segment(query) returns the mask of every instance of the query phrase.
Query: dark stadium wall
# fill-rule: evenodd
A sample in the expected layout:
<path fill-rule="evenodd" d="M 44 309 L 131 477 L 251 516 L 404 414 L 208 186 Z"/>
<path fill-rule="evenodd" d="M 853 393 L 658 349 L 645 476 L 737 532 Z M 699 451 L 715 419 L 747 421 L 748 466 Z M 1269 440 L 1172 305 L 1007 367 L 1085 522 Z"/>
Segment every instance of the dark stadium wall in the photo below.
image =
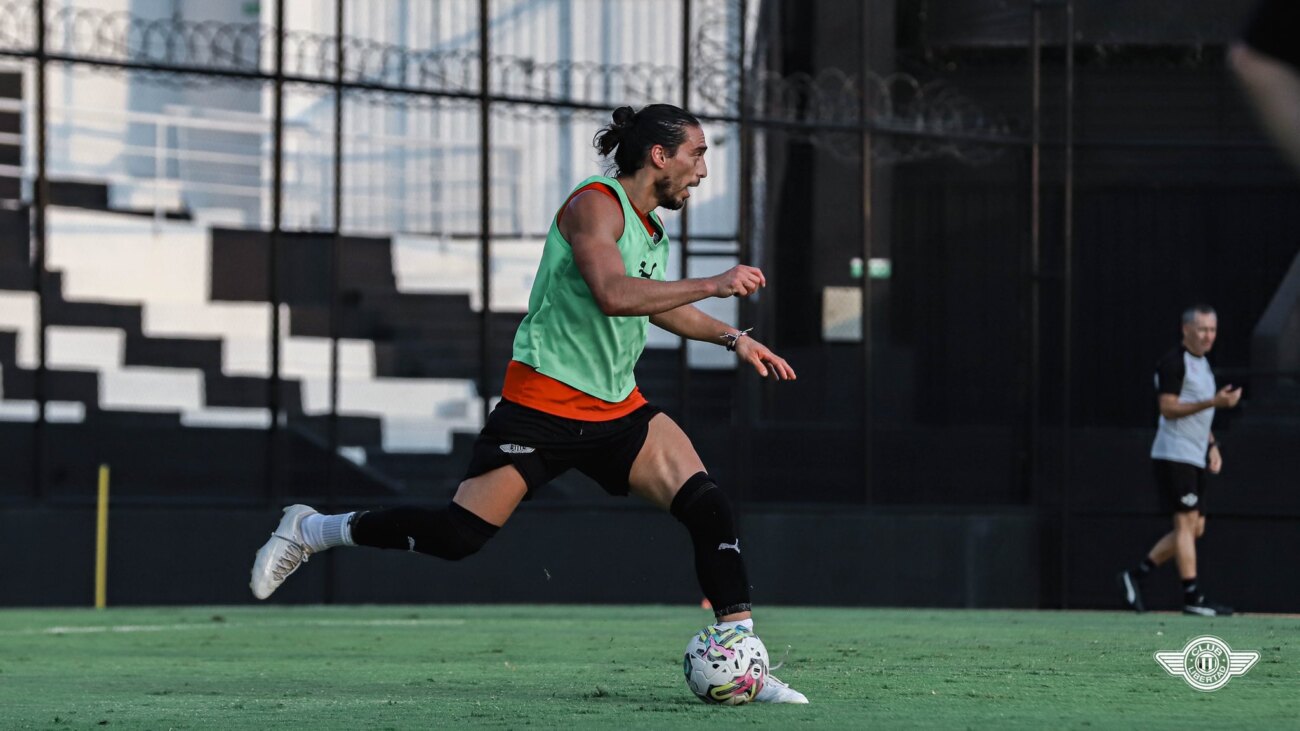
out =
<path fill-rule="evenodd" d="M 787 506 L 748 509 L 742 515 L 742 533 L 757 605 L 927 606 L 934 607 L 1035 607 L 1039 605 L 1040 533 L 1035 516 L 1026 511 L 920 511 Z M 397 552 L 345 548 L 316 556 L 276 594 L 271 603 L 630 603 L 699 604 L 700 597 L 691 567 L 688 536 L 667 515 L 629 504 L 624 509 L 526 506 L 481 553 L 458 564 Z M 247 585 L 252 556 L 274 522 L 273 510 L 122 508 L 112 512 L 109 532 L 108 605 L 252 604 Z M 0 531 L 10 549 L 0 553 L 0 606 L 89 606 L 93 603 L 94 512 L 86 507 L 5 510 L 0 516 Z M 1203 580 L 1245 612 L 1283 612 L 1300 607 L 1300 586 L 1279 576 L 1262 555 L 1296 555 L 1300 538 L 1288 521 L 1263 517 L 1213 519 L 1204 539 Z M 1112 514 L 1077 519 L 1071 532 L 1069 607 L 1119 608 L 1113 568 L 1128 564 L 1165 522 L 1153 516 Z M 1167 567 L 1153 577 L 1151 607 L 1176 609 L 1179 583 Z"/>
<path fill-rule="evenodd" d="M 1148 387 L 1152 362 L 1178 339 L 1177 315 L 1191 302 L 1210 301 L 1221 313 L 1221 337 L 1211 358 L 1219 369 L 1250 369 L 1250 335 L 1300 246 L 1294 232 L 1300 229 L 1300 184 L 1263 137 L 1228 73 L 1222 54 L 1237 25 L 1218 3 L 1178 3 L 1188 14 L 1159 23 L 1138 23 L 1126 12 L 1113 13 L 1107 31 L 1098 30 L 1077 48 L 1073 302 L 1073 417 L 1082 426 L 1140 426 L 1155 418 Z M 982 348 L 1007 373 L 1028 355 L 1012 340 L 985 347 L 988 330 L 972 328 L 934 296 L 1015 316 L 1000 318 L 1002 328 L 1022 328 L 1029 274 L 1024 266 L 1030 226 L 1028 156 L 1008 149 L 990 163 L 972 165 L 943 159 L 893 165 L 891 255 L 895 263 L 890 317 L 882 333 L 916 351 L 918 416 L 928 422 L 979 421 L 985 405 L 969 401 L 958 371 L 967 365 L 950 353 Z M 984 114 L 1005 117 L 1020 133 L 1028 130 L 1029 90 L 1025 28 L 1020 25 L 994 32 L 977 20 L 996 17 L 992 2 L 918 3 L 901 4 L 899 69 L 925 80 L 940 79 Z M 1045 376 L 1059 374 L 1061 275 L 1063 79 L 1059 49 L 1044 64 L 1043 292 L 1043 351 Z M 814 158 L 807 178 L 836 176 L 832 166 Z M 1195 36 L 1170 30 L 1164 47 L 1153 36 L 1170 26 L 1202 29 Z M 1097 27 L 1113 3 L 1086 4 Z M 1045 417 L 1058 418 L 1060 399 L 1044 393 Z M 787 324 L 788 331 L 812 332 L 814 321 Z M 830 208 L 811 215 L 825 228 Z M 906 15 L 919 7 L 926 11 L 924 23 Z M 1045 387 L 1059 394 L 1061 384 L 1045 377 Z M 829 269 L 812 287 L 833 283 Z M 790 215 L 799 216 L 803 201 L 795 199 Z M 917 288 L 941 280 L 945 287 Z M 1249 3 L 1230 11 L 1243 16 Z"/>
<path fill-rule="evenodd" d="M 1131 563 L 1168 522 L 1156 512 L 1147 456 L 1156 416 L 1150 376 L 1155 359 L 1179 339 L 1177 315 L 1192 302 L 1210 302 L 1220 311 L 1220 341 L 1211 357 L 1223 383 L 1245 384 L 1249 395 L 1242 408 L 1217 419 L 1230 467 L 1216 479 L 1203 573 L 1252 604 L 1294 611 L 1296 598 L 1278 599 L 1276 578 L 1250 568 L 1268 542 L 1293 543 L 1285 522 L 1300 517 L 1300 500 L 1292 487 L 1300 459 L 1290 447 L 1300 436 L 1295 392 L 1260 398 L 1250 336 L 1300 247 L 1300 185 L 1264 139 L 1228 73 L 1223 56 L 1251 4 L 1194 3 L 1077 3 L 1074 208 L 1070 359 L 1065 363 L 1063 201 L 1064 78 L 1058 6 L 1045 7 L 1041 327 L 1035 353 L 1029 335 L 1029 156 L 1025 149 L 1009 147 L 983 165 L 945 158 L 876 165 L 889 176 L 887 233 L 874 238 L 893 263 L 893 278 L 876 288 L 875 313 L 876 384 L 888 384 L 888 395 L 873 398 L 875 425 L 871 496 L 876 505 L 1036 505 L 1043 546 L 1040 605 L 1114 607 L 1113 568 Z M 779 184 L 768 187 L 775 317 L 779 341 L 820 390 L 770 397 L 779 418 L 763 430 L 775 445 L 778 432 L 822 470 L 834 463 L 845 481 L 809 498 L 849 502 L 858 482 L 827 453 L 855 454 L 861 435 L 804 432 L 780 424 L 840 418 L 846 431 L 858 428 L 850 411 L 861 399 L 860 375 L 839 344 L 822 343 L 816 298 L 825 286 L 847 284 L 845 263 L 861 244 L 860 179 L 824 148 L 791 134 L 769 133 L 769 153 Z M 1006 118 L 1014 133 L 1028 134 L 1030 113 L 1029 8 L 986 0 L 898 2 L 897 68 L 925 81 L 940 80 L 983 114 Z M 783 72 L 814 74 L 828 66 L 857 74 L 856 44 L 833 42 L 847 33 L 850 14 L 786 1 L 785 45 L 804 48 L 781 57 Z M 778 466 L 764 463 L 752 498 L 782 500 Z M 1062 510 L 1069 511 L 1064 577 L 1056 548 Z M 1039 360 L 1039 392 L 1028 392 L 1030 358 Z M 1068 394 L 1071 432 L 1060 429 Z M 1039 422 L 1030 430 L 1029 410 L 1036 402 Z"/>
<path fill-rule="evenodd" d="M 1237 22 L 1224 19 L 1218 3 L 1192 3 L 1186 16 L 1155 24 L 1123 11 L 1109 30 L 1102 30 L 1103 13 L 1091 13 L 1077 51 L 1076 136 L 1069 384 L 1065 384 L 1061 133 L 1064 109 L 1060 50 L 1049 49 L 1044 82 L 1045 133 L 1039 349 L 1032 353 L 1029 328 L 1029 165 L 1027 152 L 1011 147 L 985 165 L 941 159 L 885 165 L 893 184 L 885 206 L 894 218 L 887 236 L 878 236 L 893 262 L 893 278 L 876 289 L 888 298 L 873 302 L 877 354 L 873 382 L 890 384 L 890 394 L 875 405 L 877 424 L 1010 429 L 1025 421 L 1035 394 L 1043 425 L 1058 426 L 1068 394 L 1073 427 L 1151 429 L 1156 416 L 1149 382 L 1153 360 L 1178 341 L 1178 313 L 1192 302 L 1210 302 L 1221 312 L 1221 332 L 1212 359 L 1224 379 L 1259 394 L 1252 381 L 1251 334 L 1300 247 L 1294 232 L 1300 229 L 1299 185 L 1260 133 L 1228 74 L 1222 54 Z M 848 284 L 845 265 L 862 240 L 858 200 L 825 192 L 861 192 L 860 180 L 822 148 L 787 136 L 771 135 L 784 175 L 767 206 L 776 220 L 772 271 L 778 338 L 801 362 L 833 360 L 843 345 L 820 344 L 820 311 L 815 302 L 824 286 Z M 989 3 L 924 4 L 924 20 L 908 16 L 918 3 L 900 4 L 899 68 L 923 80 L 940 79 L 985 114 L 1006 117 L 1014 130 L 1027 131 L 1029 85 L 1024 19 L 999 32 L 961 18 L 986 17 Z M 851 45 L 825 42 L 849 24 L 828 31 L 821 13 L 792 13 L 787 37 L 802 32 L 816 50 L 784 56 L 784 71 L 811 73 L 828 66 L 857 70 Z M 845 368 L 809 366 L 835 398 L 774 398 L 782 417 L 798 421 L 856 405 L 860 374 Z M 1220 430 L 1247 429 L 1251 416 L 1271 408 L 1248 398 L 1243 409 L 1220 417 Z M 965 473 L 941 481 L 939 500 L 968 501 Z M 1039 393 L 1024 391 L 1031 356 L 1039 359 Z M 1300 437 L 1300 429 L 1270 412 L 1271 426 Z M 1003 500 L 1023 494 L 1022 485 L 1008 485 Z M 1218 33 L 1191 32 L 1213 20 Z M 1006 436 L 1029 448 L 1024 432 Z M 887 496 L 888 483 L 873 494 Z"/>
<path fill-rule="evenodd" d="M 669 515 L 632 503 L 591 507 L 525 505 L 505 529 L 477 555 L 455 564 L 413 554 L 347 548 L 314 557 L 277 594 L 274 603 L 369 602 L 438 603 L 494 602 L 699 604 L 701 598 L 692 568 L 689 537 Z M 744 511 L 740 530 L 758 604 L 876 606 L 1033 607 L 1037 597 L 1034 517 L 1019 511 L 940 515 L 903 510 L 886 513 L 789 505 Z M 119 508 L 110 517 L 108 567 L 110 605 L 252 603 L 247 584 L 253 554 L 275 522 L 274 510 Z M 5 577 L 0 606 L 86 606 L 93 601 L 95 513 L 87 507 L 6 510 L 0 514 L 0 531 L 7 546 L 42 546 L 40 551 L 9 550 L 0 554 L 0 576 Z"/>
<path fill-rule="evenodd" d="M 856 285 L 849 262 L 863 253 L 863 189 L 860 134 L 834 134 L 834 145 L 826 145 L 824 137 L 817 142 L 772 130 L 767 154 L 778 161 L 772 204 L 764 207 L 772 223 L 771 258 L 765 263 L 774 274 L 772 284 L 777 305 L 777 334 L 783 344 L 802 345 L 820 343 L 823 287 Z M 893 16 L 891 4 L 841 1 L 812 4 L 787 0 L 773 4 L 780 19 L 769 19 L 779 30 L 779 42 L 774 43 L 771 60 L 786 78 L 809 77 L 816 80 L 824 72 L 842 71 L 846 77 L 860 77 L 863 52 L 870 53 L 873 72 L 886 77 L 894 65 Z M 876 201 L 887 203 L 888 178 L 876 180 Z M 862 50 L 863 14 L 871 4 L 868 46 Z M 887 213 L 877 225 L 882 251 L 887 251 Z M 819 102 L 809 92 L 808 105 Z M 811 117 L 818 112 L 812 108 L 803 111 Z"/>

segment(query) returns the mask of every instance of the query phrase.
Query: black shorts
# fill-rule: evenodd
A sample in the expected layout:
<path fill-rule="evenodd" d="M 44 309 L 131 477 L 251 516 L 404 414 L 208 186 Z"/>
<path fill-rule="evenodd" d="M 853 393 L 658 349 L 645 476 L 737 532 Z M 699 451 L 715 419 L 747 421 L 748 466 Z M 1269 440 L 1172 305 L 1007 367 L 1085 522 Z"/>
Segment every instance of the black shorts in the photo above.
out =
<path fill-rule="evenodd" d="M 661 411 L 649 403 L 629 414 L 614 420 L 594 422 L 559 417 L 502 399 L 491 413 L 473 448 L 473 453 L 465 478 L 473 478 L 508 464 L 516 467 L 528 485 L 528 496 L 569 469 L 576 469 L 596 481 L 611 495 L 626 496 L 629 492 L 630 470 L 647 437 L 649 421 Z"/>
<path fill-rule="evenodd" d="M 1204 515 L 1207 486 L 1206 470 L 1190 464 L 1166 460 L 1156 459 L 1153 463 L 1159 501 L 1162 511 L 1168 513 L 1199 511 Z"/>

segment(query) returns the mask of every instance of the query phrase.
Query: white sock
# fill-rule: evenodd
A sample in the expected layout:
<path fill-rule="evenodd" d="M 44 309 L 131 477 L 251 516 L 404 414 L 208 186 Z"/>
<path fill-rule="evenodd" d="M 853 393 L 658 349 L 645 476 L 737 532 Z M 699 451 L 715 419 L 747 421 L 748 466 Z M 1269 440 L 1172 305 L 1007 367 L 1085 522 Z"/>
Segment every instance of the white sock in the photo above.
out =
<path fill-rule="evenodd" d="M 303 519 L 300 525 L 304 541 L 309 549 L 315 553 L 334 547 L 355 545 L 352 539 L 350 522 L 354 512 L 344 514 L 328 515 L 317 514 L 308 516 Z"/>
<path fill-rule="evenodd" d="M 715 626 L 725 629 L 733 629 L 739 627 L 743 627 L 753 633 L 753 619 L 751 617 L 745 619 L 721 622 L 717 622 Z"/>

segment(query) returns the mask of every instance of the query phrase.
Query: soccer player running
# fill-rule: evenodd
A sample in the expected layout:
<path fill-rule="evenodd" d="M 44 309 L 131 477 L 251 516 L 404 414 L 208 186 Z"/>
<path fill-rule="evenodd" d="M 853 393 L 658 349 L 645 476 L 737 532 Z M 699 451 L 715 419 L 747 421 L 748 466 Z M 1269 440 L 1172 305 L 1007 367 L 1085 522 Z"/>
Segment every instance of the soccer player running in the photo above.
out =
<path fill-rule="evenodd" d="M 1230 385 L 1219 390 L 1206 356 L 1217 337 L 1217 316 L 1213 308 L 1200 304 L 1185 311 L 1182 317 L 1182 344 L 1158 361 L 1155 379 L 1160 416 L 1151 454 L 1162 511 L 1173 514 L 1173 529 L 1160 538 L 1136 568 L 1119 573 L 1127 605 L 1140 613 L 1145 610 L 1142 595 L 1143 582 L 1153 569 L 1175 556 L 1184 591 L 1184 614 L 1216 616 L 1233 614 L 1231 608 L 1207 601 L 1198 584 L 1196 542 L 1205 531 L 1206 472 L 1219 474 L 1223 460 L 1211 428 L 1215 410 L 1235 408 L 1243 391 Z"/>
<path fill-rule="evenodd" d="M 634 494 L 670 512 L 691 534 L 697 578 L 722 627 L 752 626 L 750 590 L 732 508 L 679 425 L 646 400 L 635 384 L 633 369 L 644 348 L 648 323 L 685 338 L 722 345 L 765 377 L 791 381 L 797 376 L 787 362 L 745 332 L 705 314 L 693 304 L 706 299 L 751 295 L 767 283 L 761 270 L 741 264 L 713 277 L 665 281 L 669 241 L 655 208 L 680 209 L 707 173 L 705 136 L 697 118 L 680 108 L 660 103 L 637 110 L 621 106 L 594 140 L 601 155 L 613 160 L 614 177 L 594 176 L 580 183 L 561 206 L 548 233 L 526 314 L 517 331 L 501 398 L 477 439 L 465 478 L 446 507 L 435 509 L 408 506 L 324 516 L 306 505 L 288 506 L 276 530 L 256 555 L 250 585 L 256 598 L 266 599 L 313 554 L 339 546 L 367 546 L 418 552 L 456 561 L 476 553 L 505 524 L 521 501 L 570 468 L 582 471 L 615 496 Z M 807 704 L 806 697 L 770 675 L 756 701 Z"/>

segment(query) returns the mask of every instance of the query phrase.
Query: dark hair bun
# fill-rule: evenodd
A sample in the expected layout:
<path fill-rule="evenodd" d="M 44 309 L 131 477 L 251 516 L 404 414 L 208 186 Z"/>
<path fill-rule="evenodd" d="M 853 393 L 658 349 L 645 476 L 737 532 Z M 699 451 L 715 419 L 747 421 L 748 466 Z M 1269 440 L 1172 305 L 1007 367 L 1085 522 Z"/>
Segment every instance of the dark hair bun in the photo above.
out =
<path fill-rule="evenodd" d="M 623 106 L 614 110 L 612 114 L 612 118 L 614 126 L 619 128 L 626 127 L 631 125 L 635 116 L 635 112 L 631 106 Z"/>
<path fill-rule="evenodd" d="M 630 106 L 617 107 L 612 113 L 612 121 L 598 131 L 593 140 L 594 145 L 602 157 L 613 157 L 613 164 L 606 172 L 614 172 L 617 176 L 630 175 L 643 166 L 649 151 L 655 145 L 662 145 L 671 152 L 686 139 L 686 127 L 699 127 L 699 120 L 684 110 L 668 104 L 652 104 L 641 108 L 638 112 Z"/>

